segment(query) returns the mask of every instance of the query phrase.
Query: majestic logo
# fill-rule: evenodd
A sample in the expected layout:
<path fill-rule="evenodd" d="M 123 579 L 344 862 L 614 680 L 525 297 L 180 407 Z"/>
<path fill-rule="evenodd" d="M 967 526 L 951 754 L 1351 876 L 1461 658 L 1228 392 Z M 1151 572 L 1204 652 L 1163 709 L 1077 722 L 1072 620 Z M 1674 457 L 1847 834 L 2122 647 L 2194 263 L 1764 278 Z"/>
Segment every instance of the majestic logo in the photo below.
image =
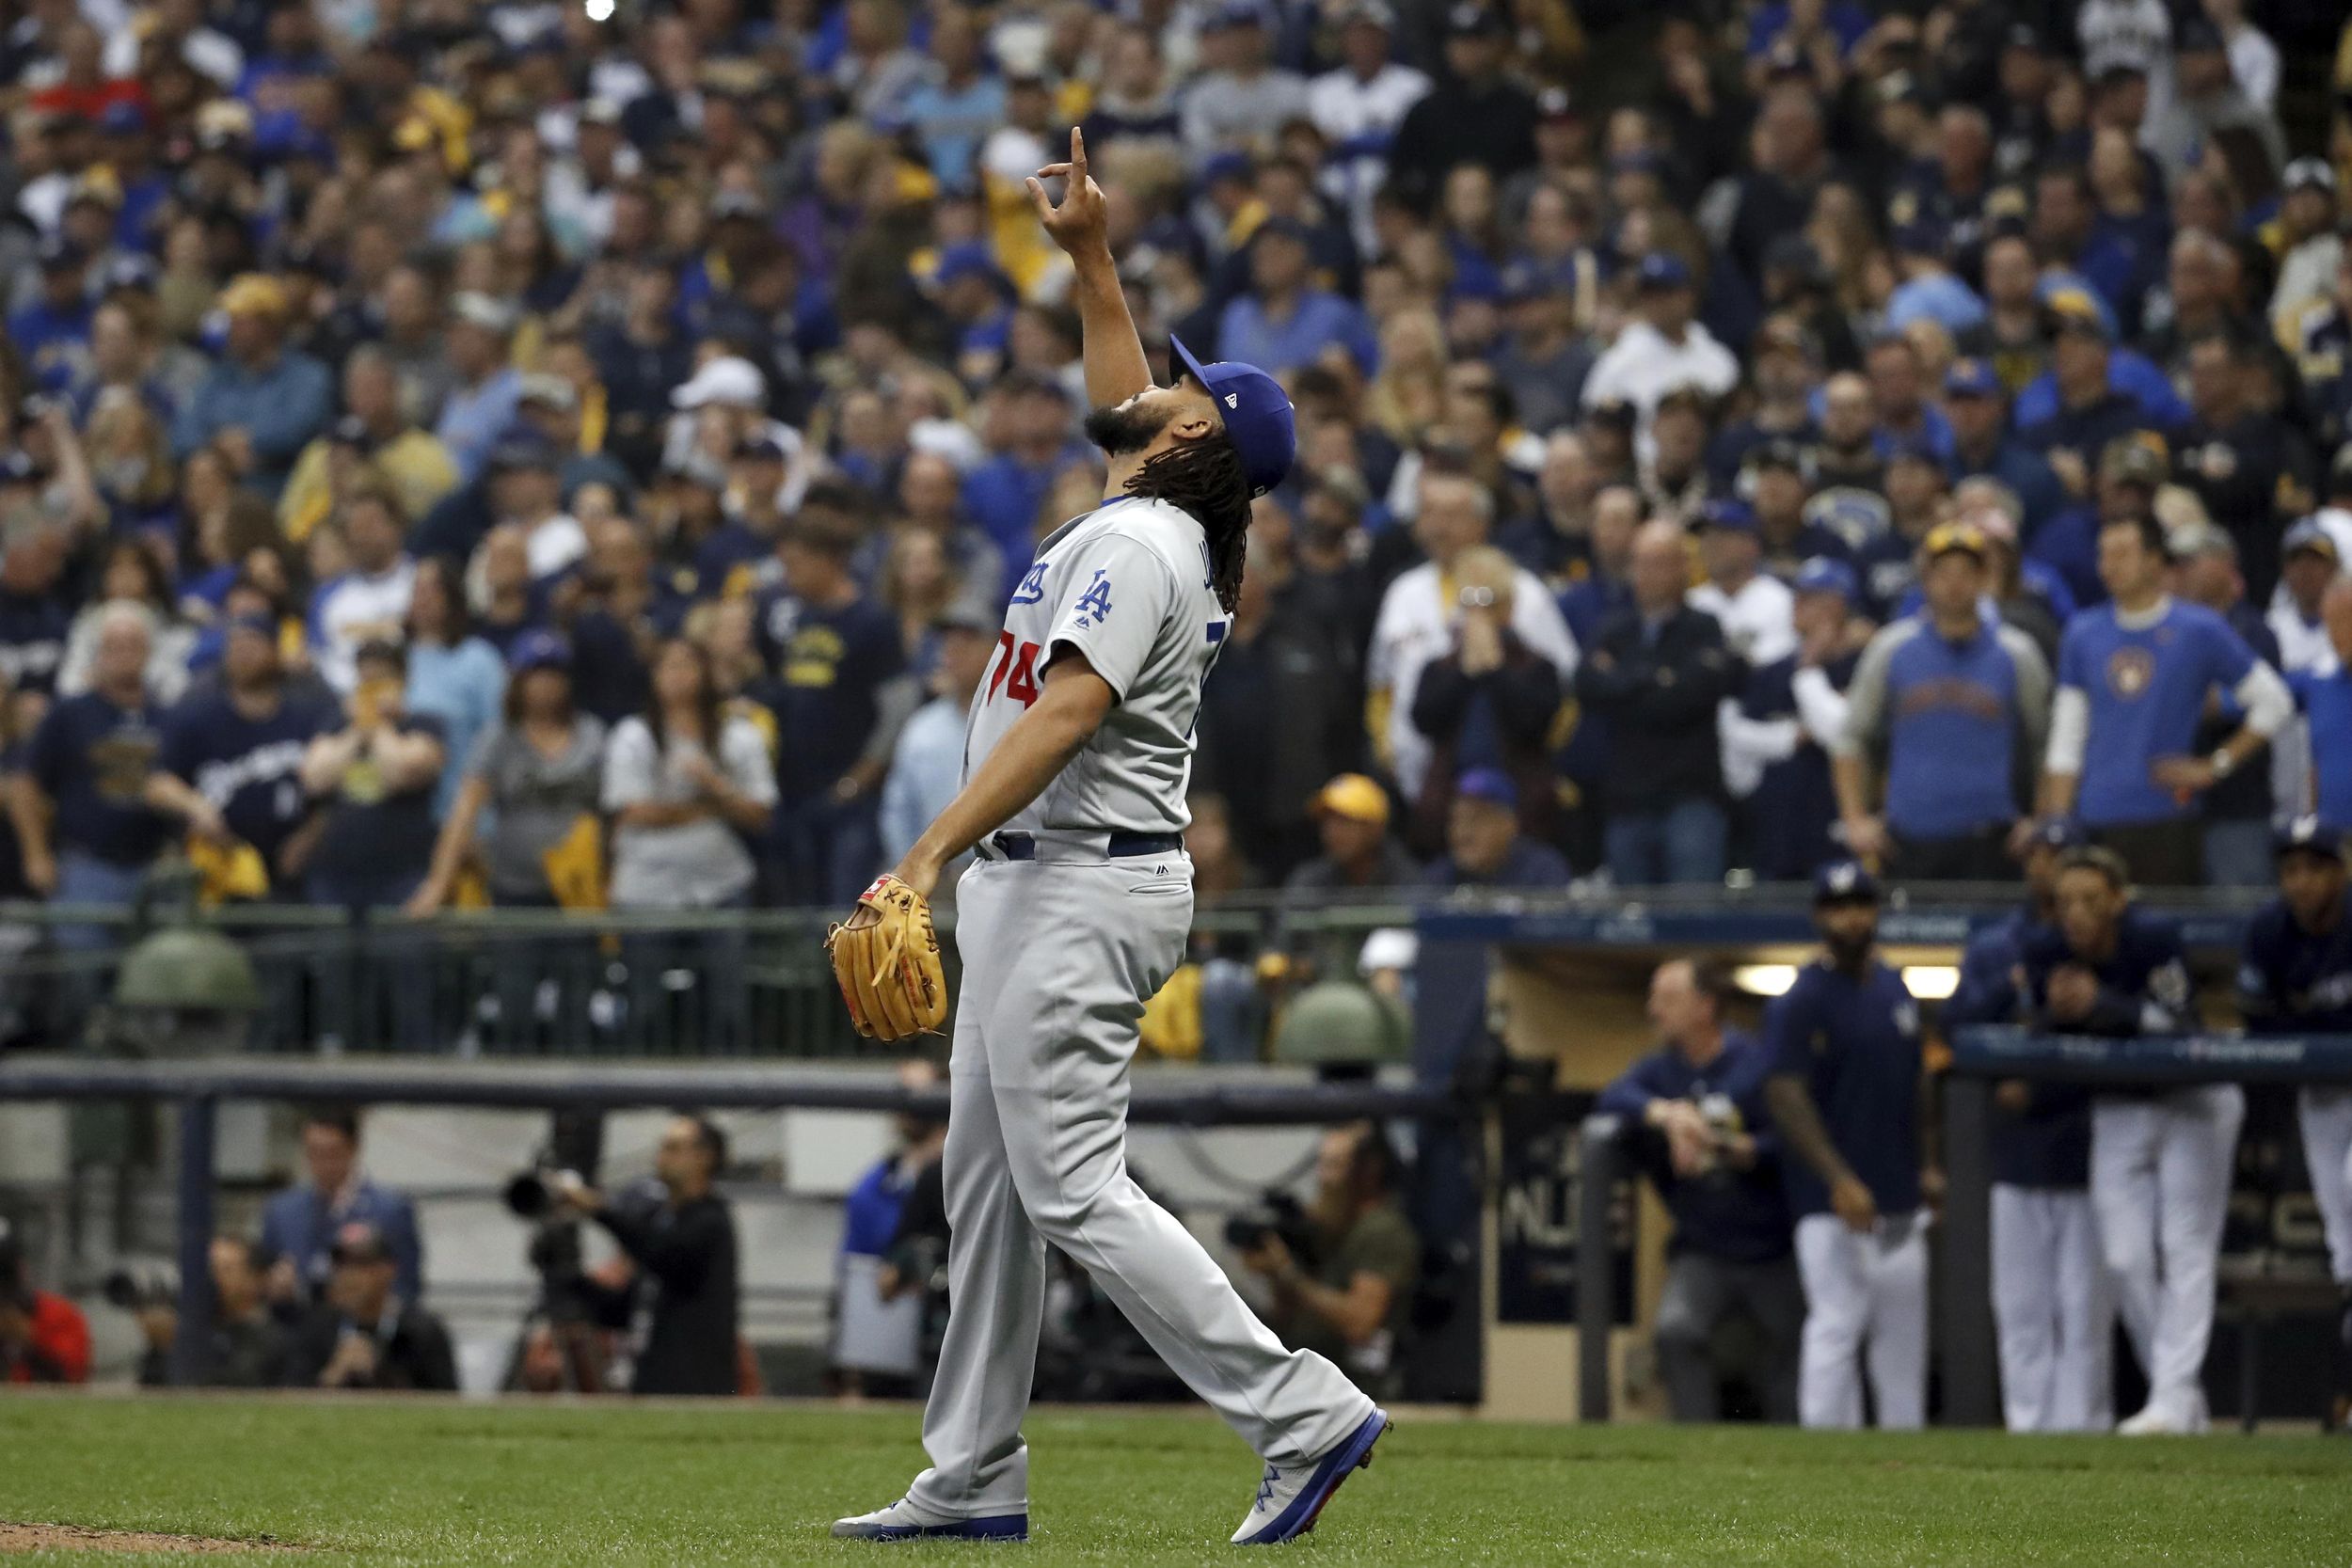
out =
<path fill-rule="evenodd" d="M 2149 650 L 2136 645 L 2117 648 L 2108 660 L 2106 674 L 2109 689 L 2119 700 L 2134 700 L 2145 693 L 2153 682 L 2154 672 L 2154 657 Z"/>
<path fill-rule="evenodd" d="M 1046 563 L 1041 560 L 1034 563 L 1014 593 L 1009 602 L 1015 606 L 1036 603 L 1042 599 Z"/>
<path fill-rule="evenodd" d="M 1080 596 L 1073 607 L 1081 623 L 1089 620 L 1098 626 L 1105 622 L 1112 608 L 1106 571 L 1098 567 L 1089 585 Z"/>

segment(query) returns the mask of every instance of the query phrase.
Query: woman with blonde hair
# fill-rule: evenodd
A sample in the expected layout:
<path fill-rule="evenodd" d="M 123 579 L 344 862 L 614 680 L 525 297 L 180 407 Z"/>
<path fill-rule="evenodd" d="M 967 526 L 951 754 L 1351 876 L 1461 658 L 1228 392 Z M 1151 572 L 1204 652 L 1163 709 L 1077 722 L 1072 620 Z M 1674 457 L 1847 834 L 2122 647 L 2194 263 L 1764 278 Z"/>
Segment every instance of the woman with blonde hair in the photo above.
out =
<path fill-rule="evenodd" d="M 1399 445 L 1412 445 L 1445 414 L 1447 352 L 1443 330 L 1435 312 L 1422 307 L 1396 311 L 1380 334 L 1380 370 L 1370 388 L 1364 408 L 1371 420 Z"/>

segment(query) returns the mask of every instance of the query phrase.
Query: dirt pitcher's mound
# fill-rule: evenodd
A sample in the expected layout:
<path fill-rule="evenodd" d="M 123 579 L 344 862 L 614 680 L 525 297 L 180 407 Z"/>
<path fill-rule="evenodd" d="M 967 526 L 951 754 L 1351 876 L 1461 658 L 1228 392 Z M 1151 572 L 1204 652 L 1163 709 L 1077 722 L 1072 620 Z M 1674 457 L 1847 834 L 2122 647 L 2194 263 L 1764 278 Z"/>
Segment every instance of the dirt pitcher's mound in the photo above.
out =
<path fill-rule="evenodd" d="M 215 1554 L 294 1551 L 299 1549 L 269 1540 L 246 1541 L 151 1532 L 97 1529 L 67 1525 L 25 1524 L 0 1522 L 0 1554 L 22 1554 L 46 1550 L 63 1550 L 151 1554 Z"/>

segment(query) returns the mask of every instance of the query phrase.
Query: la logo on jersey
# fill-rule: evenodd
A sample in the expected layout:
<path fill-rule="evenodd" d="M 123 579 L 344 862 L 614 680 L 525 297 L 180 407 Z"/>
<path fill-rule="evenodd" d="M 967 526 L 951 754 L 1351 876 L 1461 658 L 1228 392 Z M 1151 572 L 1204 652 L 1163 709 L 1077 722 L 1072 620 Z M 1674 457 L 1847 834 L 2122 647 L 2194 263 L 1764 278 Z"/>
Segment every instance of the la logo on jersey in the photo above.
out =
<path fill-rule="evenodd" d="M 1073 607 L 1081 622 L 1090 620 L 1096 626 L 1104 624 L 1111 610 L 1110 590 L 1105 569 L 1096 568 L 1091 583 L 1080 596 Z"/>

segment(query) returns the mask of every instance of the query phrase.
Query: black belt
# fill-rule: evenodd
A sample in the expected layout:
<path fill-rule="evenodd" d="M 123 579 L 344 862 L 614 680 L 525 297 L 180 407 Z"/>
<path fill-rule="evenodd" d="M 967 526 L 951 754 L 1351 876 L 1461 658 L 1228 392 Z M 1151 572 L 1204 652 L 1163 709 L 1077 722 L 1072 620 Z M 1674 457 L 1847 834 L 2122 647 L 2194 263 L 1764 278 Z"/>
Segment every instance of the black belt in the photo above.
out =
<path fill-rule="evenodd" d="M 1115 832 L 1108 835 L 1105 850 L 1106 857 L 1113 859 L 1142 857 L 1176 852 L 1184 847 L 1181 836 L 1176 834 Z M 1034 861 L 1037 855 L 1037 842 L 1031 834 L 1017 832 L 1000 832 L 993 836 L 992 844 L 1003 860 L 1016 862 Z"/>

